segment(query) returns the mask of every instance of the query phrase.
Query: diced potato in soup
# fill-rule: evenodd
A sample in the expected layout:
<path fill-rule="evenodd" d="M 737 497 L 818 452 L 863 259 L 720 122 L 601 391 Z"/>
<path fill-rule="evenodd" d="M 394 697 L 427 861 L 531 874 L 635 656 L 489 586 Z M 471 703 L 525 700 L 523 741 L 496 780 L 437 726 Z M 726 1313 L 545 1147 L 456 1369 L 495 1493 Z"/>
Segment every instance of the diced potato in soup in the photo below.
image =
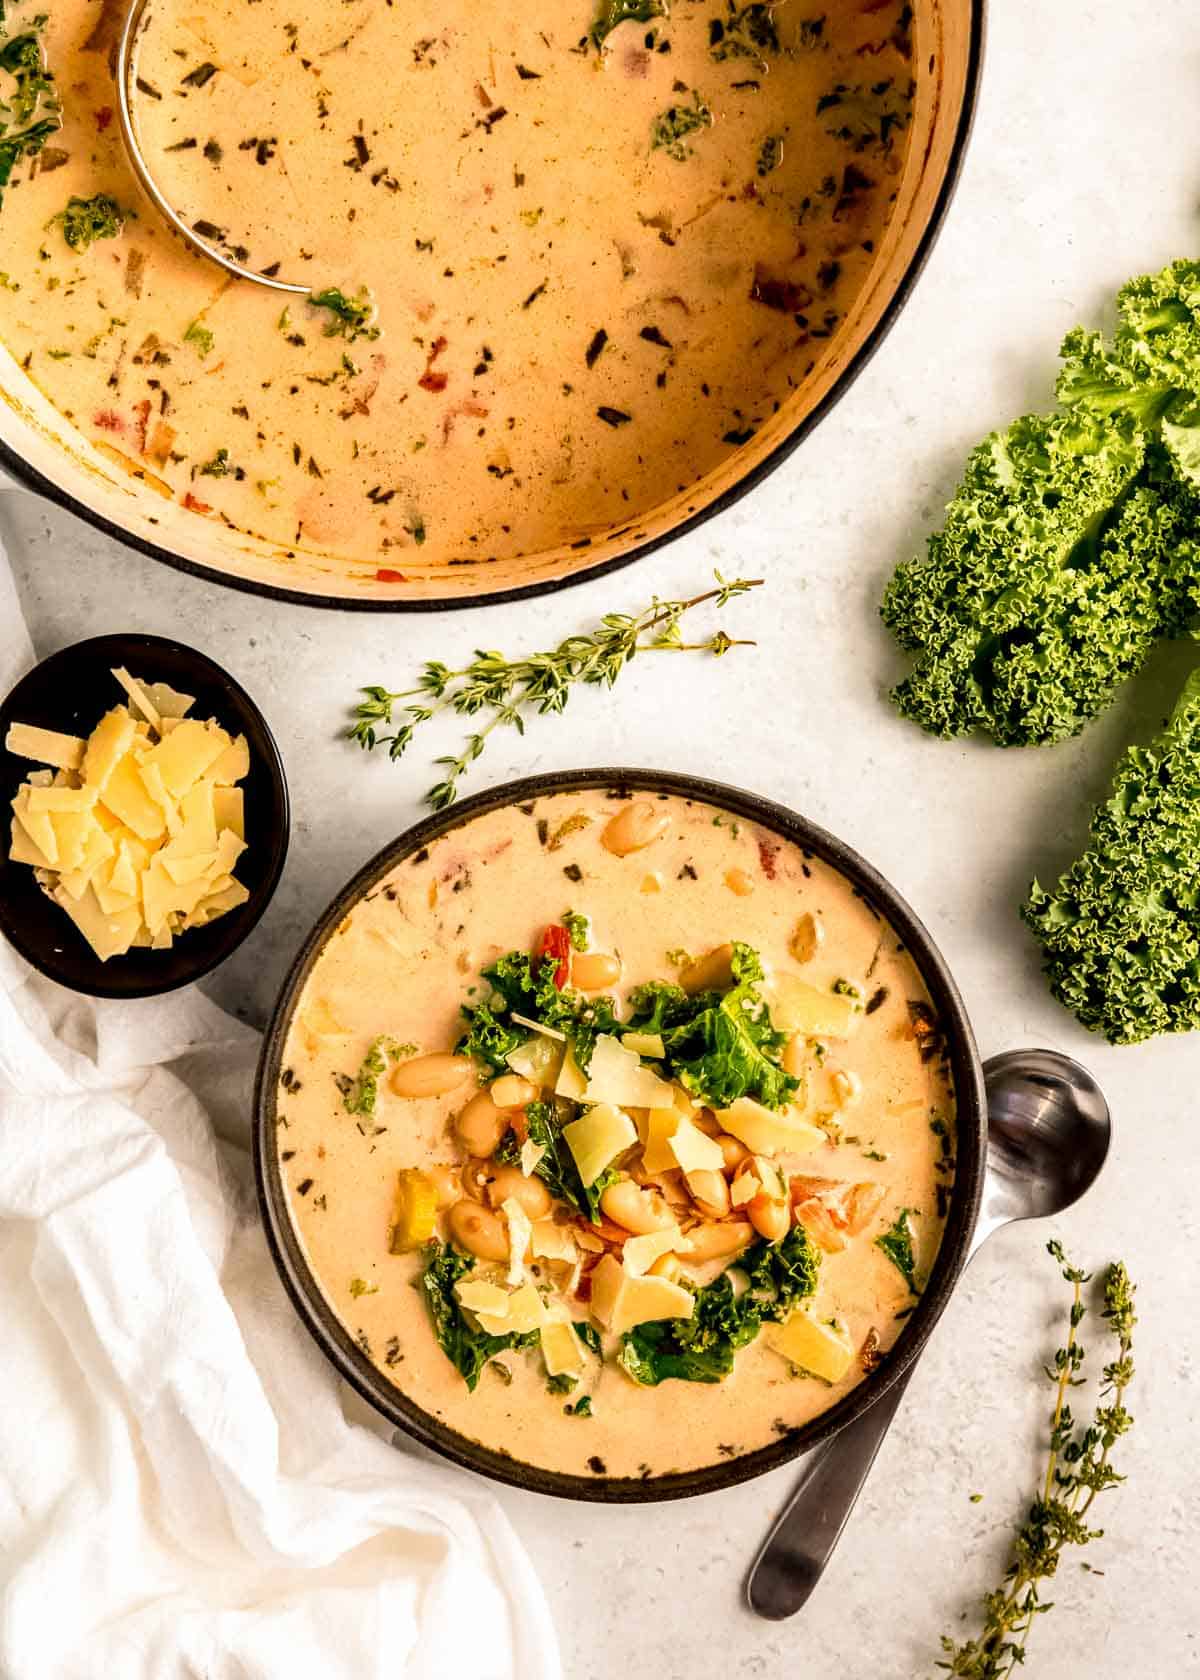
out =
<path fill-rule="evenodd" d="M 651 810 L 653 838 L 635 852 L 614 851 L 603 838 L 635 800 L 587 789 L 471 817 L 395 867 L 339 924 L 305 982 L 284 1048 L 276 1143 L 293 1220 L 313 1275 L 360 1349 L 401 1392 L 465 1437 L 553 1472 L 644 1477 L 694 1469 L 758 1449 L 827 1409 L 885 1359 L 931 1270 L 954 1182 L 954 1092 L 929 991 L 895 932 L 839 872 L 790 842 L 713 806 L 677 796 L 636 795 Z M 600 994 L 573 984 L 574 963 L 611 954 L 620 983 Z M 780 1029 L 770 1000 L 806 998 L 796 1018 L 837 1028 L 838 1035 Z M 823 929 L 796 957 L 795 928 L 805 916 Z M 650 901 L 637 888 L 649 860 L 665 884 Z M 749 895 L 729 889 L 731 868 L 753 881 Z M 691 972 L 707 982 L 685 991 L 678 976 Z"/>
<path fill-rule="evenodd" d="M 809 8 L 714 0 L 703 6 L 648 3 L 618 23 L 619 0 L 539 0 L 502 10 L 471 0 L 340 5 L 324 0 L 154 0 L 137 50 L 134 104 L 140 142 L 166 198 L 211 245 L 331 300 L 325 307 L 229 278 L 176 237 L 137 185 L 120 137 L 110 59 L 126 9 L 121 0 L 8 0 L 9 35 L 32 29 L 37 16 L 62 110 L 41 114 L 52 131 L 17 160 L 0 209 L 0 340 L 47 398 L 117 467 L 190 512 L 296 555 L 317 557 L 351 579 L 405 582 L 405 565 L 427 569 L 584 547 L 644 519 L 724 467 L 820 365 L 881 260 L 914 105 L 911 12 L 903 0 Z"/>

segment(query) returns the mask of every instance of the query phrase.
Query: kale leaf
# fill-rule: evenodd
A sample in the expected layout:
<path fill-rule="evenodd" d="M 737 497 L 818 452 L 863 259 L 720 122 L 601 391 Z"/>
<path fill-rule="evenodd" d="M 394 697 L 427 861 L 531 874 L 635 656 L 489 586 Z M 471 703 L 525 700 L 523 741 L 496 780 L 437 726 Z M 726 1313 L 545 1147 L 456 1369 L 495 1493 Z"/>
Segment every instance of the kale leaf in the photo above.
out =
<path fill-rule="evenodd" d="M 892 693 L 899 711 L 930 732 L 947 738 L 983 729 L 1002 745 L 1042 744 L 1073 736 L 1109 703 L 1117 686 L 1139 669 L 1156 639 L 1179 634 L 1196 615 L 1200 571 L 1200 265 L 1180 262 L 1160 274 L 1132 281 L 1119 295 L 1120 322 L 1111 342 L 1078 328 L 1063 343 L 1057 414 L 1024 417 L 974 450 L 942 528 L 929 539 L 926 556 L 900 565 L 884 597 L 882 617 L 901 645 L 918 656 L 915 669 Z"/>
<path fill-rule="evenodd" d="M 721 1381 L 733 1368 L 736 1351 L 753 1340 L 766 1322 L 782 1322 L 799 1302 L 815 1293 L 821 1257 L 802 1225 L 797 1225 L 778 1243 L 759 1242 L 737 1263 L 748 1279 L 748 1288 L 738 1295 L 728 1271 L 696 1292 L 694 1315 L 689 1319 L 655 1321 L 638 1326 L 624 1335 L 618 1361 L 629 1376 L 642 1385 L 653 1386 L 670 1379 L 709 1383 Z"/>
<path fill-rule="evenodd" d="M 600 1222 L 599 1200 L 604 1191 L 618 1176 L 615 1168 L 607 1167 L 591 1185 L 584 1187 L 570 1147 L 562 1138 L 563 1119 L 557 1103 L 534 1101 L 527 1105 L 525 1112 L 529 1140 L 545 1150 L 533 1170 L 555 1197 L 560 1198 L 595 1225 Z M 520 1159 L 520 1144 L 511 1129 L 503 1136 L 496 1157 L 502 1164 L 517 1165 Z M 572 1114 L 574 1105 L 563 1104 L 564 1109 Z"/>
<path fill-rule="evenodd" d="M 673 105 L 656 115 L 651 128 L 651 150 L 661 149 L 675 161 L 685 162 L 691 155 L 690 139 L 703 129 L 713 125 L 713 112 L 697 90 L 692 89 L 692 103 Z"/>
<path fill-rule="evenodd" d="M 708 992 L 689 997 L 681 988 L 657 982 L 639 988 L 630 997 L 635 1013 L 629 1025 L 634 1030 L 662 1035 L 667 1073 L 700 1100 L 718 1108 L 727 1107 L 739 1097 L 748 1096 L 771 1108 L 785 1107 L 799 1084 L 777 1062 L 787 1037 L 773 1028 L 768 1007 L 757 991 L 764 972 L 756 952 L 739 941 L 732 946 L 733 985 L 723 993 Z"/>
<path fill-rule="evenodd" d="M 905 1207 L 900 1210 L 892 1226 L 885 1232 L 875 1238 L 875 1245 L 883 1252 L 905 1279 L 912 1294 L 918 1295 L 922 1292 L 917 1283 L 916 1260 L 912 1227 L 910 1223 L 911 1209 Z"/>
<path fill-rule="evenodd" d="M 314 307 L 327 310 L 330 317 L 324 328 L 325 336 L 344 336 L 350 343 L 362 337 L 368 340 L 378 339 L 381 329 L 373 323 L 374 305 L 369 292 L 365 288 L 352 298 L 338 288 L 331 287 L 310 294 L 308 302 Z"/>
<path fill-rule="evenodd" d="M 579 1066 L 586 1071 L 597 1034 L 617 1031 L 618 1025 L 611 998 L 588 998 L 570 986 L 559 989 L 554 982 L 558 962 L 551 958 L 534 959 L 526 952 L 512 950 L 483 971 L 483 977 L 503 1001 L 504 1011 L 517 1013 L 568 1034 Z M 459 1053 L 475 1055 L 499 1071 L 506 1069 L 505 1056 L 530 1037 L 529 1029 L 505 1020 L 502 1012 L 487 1003 L 462 1008 L 469 1028 L 458 1046 Z"/>
<path fill-rule="evenodd" d="M 431 1316 L 438 1344 L 462 1376 L 469 1391 L 475 1390 L 484 1364 L 501 1352 L 534 1346 L 538 1340 L 537 1332 L 496 1336 L 474 1328 L 469 1324 L 454 1294 L 454 1285 L 474 1267 L 475 1262 L 449 1245 L 433 1241 L 423 1250 L 424 1266 L 420 1281 L 421 1291 Z"/>
<path fill-rule="evenodd" d="M 1093 815 L 1087 848 L 1049 892 L 1035 880 L 1021 914 L 1040 942 L 1052 993 L 1087 1027 L 1117 1044 L 1135 1043 L 1160 1033 L 1200 1028 L 1200 669 L 1190 676 L 1165 731 L 1147 746 L 1130 748 L 1117 766 L 1109 796 Z"/>

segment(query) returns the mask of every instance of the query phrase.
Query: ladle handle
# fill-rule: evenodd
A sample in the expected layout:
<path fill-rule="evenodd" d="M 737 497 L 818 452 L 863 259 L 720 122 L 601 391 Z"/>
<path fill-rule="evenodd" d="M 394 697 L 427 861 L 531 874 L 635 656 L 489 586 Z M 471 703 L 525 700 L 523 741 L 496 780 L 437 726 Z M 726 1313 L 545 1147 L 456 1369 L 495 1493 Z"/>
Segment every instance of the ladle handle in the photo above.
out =
<path fill-rule="evenodd" d="M 909 1382 L 907 1374 L 894 1383 L 867 1411 L 807 1458 L 798 1483 L 753 1563 L 745 1586 L 749 1608 L 768 1620 L 783 1620 L 802 1609 L 820 1579 L 847 1522 Z"/>

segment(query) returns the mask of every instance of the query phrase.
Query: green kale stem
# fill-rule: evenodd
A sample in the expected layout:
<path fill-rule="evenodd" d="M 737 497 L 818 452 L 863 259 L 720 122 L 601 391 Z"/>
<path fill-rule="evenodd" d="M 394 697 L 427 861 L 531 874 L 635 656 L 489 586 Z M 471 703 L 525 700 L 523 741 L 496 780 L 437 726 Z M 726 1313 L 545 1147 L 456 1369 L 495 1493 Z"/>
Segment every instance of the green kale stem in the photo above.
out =
<path fill-rule="evenodd" d="M 454 802 L 459 781 L 482 753 L 492 731 L 503 724 L 524 733 L 526 710 L 541 715 L 563 712 L 574 685 L 612 686 L 623 668 L 640 652 L 708 652 L 719 658 L 735 646 L 753 646 L 754 642 L 732 638 L 720 627 L 705 640 L 685 642 L 679 623 L 688 612 L 711 601 L 719 607 L 761 585 L 763 580 L 725 579 L 717 572 L 717 586 L 686 600 L 655 600 L 638 614 L 608 613 L 593 632 L 568 637 L 553 649 L 510 659 L 501 652 L 478 650 L 466 665 L 454 670 L 437 661 L 426 661 L 416 687 L 394 692 L 379 686 L 365 687 L 347 735 L 367 751 L 386 744 L 391 760 L 403 757 L 417 728 L 447 710 L 466 717 L 490 711 L 489 721 L 469 736 L 461 755 L 440 757 L 435 761 L 444 771 L 443 779 L 427 792 L 426 801 L 437 811 Z M 394 722 L 398 726 L 390 733 L 379 732 Z"/>
<path fill-rule="evenodd" d="M 1086 1544 L 1102 1537 L 1103 1530 L 1088 1527 L 1088 1516 L 1098 1495 L 1124 1480 L 1111 1465 L 1111 1449 L 1134 1423 L 1123 1402 L 1133 1376 L 1132 1337 L 1137 1320 L 1134 1308 L 1135 1289 L 1122 1262 L 1111 1264 L 1104 1277 L 1102 1318 L 1117 1344 L 1116 1356 L 1103 1368 L 1101 1400 L 1088 1427 L 1077 1430 L 1069 1402 L 1070 1389 L 1081 1385 L 1085 1351 L 1078 1337 L 1086 1312 L 1082 1291 L 1091 1276 L 1070 1265 L 1059 1242 L 1047 1246 L 1072 1290 L 1068 1338 L 1046 1373 L 1056 1386 L 1046 1471 L 1037 1495 L 1015 1539 L 1004 1583 L 984 1599 L 984 1628 L 979 1638 L 957 1643 L 947 1635 L 941 1640 L 945 1658 L 937 1668 L 962 1680 L 1004 1680 L 1024 1663 L 1028 1635 L 1036 1619 L 1053 1607 L 1040 1598 L 1039 1586 L 1056 1575 L 1065 1546 Z"/>

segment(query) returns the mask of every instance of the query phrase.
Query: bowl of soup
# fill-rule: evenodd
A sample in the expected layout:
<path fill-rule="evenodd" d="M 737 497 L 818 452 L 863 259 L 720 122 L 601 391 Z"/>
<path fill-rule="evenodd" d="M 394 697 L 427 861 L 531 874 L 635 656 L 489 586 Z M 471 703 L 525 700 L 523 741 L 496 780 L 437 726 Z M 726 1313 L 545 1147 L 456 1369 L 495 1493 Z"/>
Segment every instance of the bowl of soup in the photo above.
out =
<path fill-rule="evenodd" d="M 445 0 L 434 18 L 413 0 L 359 8 L 350 20 L 318 3 L 152 0 L 136 40 L 135 134 L 159 190 L 212 249 L 311 290 L 291 299 L 228 275 L 176 236 L 141 187 L 122 142 L 111 66 L 126 7 L 120 0 L 60 0 L 45 20 L 28 0 L 8 9 L 10 36 L 29 36 L 55 80 L 33 112 L 0 207 L 0 462 L 25 482 L 153 556 L 205 576 L 302 602 L 380 608 L 447 606 L 537 592 L 633 559 L 726 506 L 782 460 L 845 388 L 883 336 L 921 266 L 945 210 L 967 135 L 980 57 L 983 0 L 888 0 L 814 8 L 714 0 L 704 7 L 547 0 L 501 15 L 478 0 Z"/>
<path fill-rule="evenodd" d="M 334 1366 L 390 1421 L 452 1460 L 502 1481 L 584 1500 L 659 1500 L 718 1488 L 778 1466 L 850 1421 L 917 1358 L 964 1265 L 980 1192 L 985 1126 L 981 1069 L 961 999 L 929 935 L 894 889 L 845 845 L 794 813 L 752 794 L 673 773 L 601 770 L 538 776 L 488 792 L 416 826 L 366 865 L 323 914 L 291 969 L 265 1040 L 256 1098 L 255 1152 L 264 1227 L 284 1284 L 307 1327 Z"/>

